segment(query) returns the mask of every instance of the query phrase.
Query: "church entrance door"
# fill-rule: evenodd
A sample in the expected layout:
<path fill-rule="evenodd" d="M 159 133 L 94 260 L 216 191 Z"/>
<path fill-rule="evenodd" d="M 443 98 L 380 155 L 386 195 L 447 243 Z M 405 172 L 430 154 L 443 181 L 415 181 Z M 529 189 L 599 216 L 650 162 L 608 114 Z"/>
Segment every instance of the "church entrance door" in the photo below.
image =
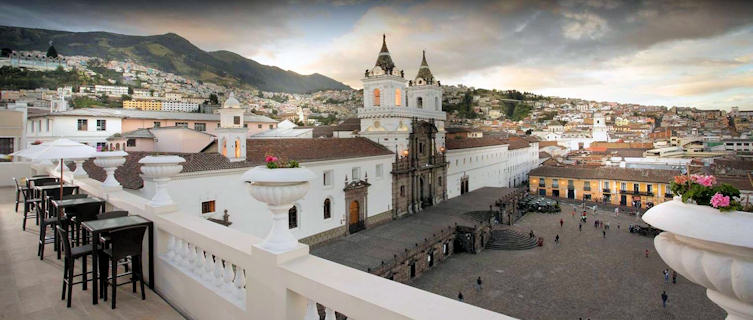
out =
<path fill-rule="evenodd" d="M 350 203 L 349 208 L 349 232 L 354 233 L 359 231 L 365 229 L 365 226 L 363 222 L 360 218 L 360 206 L 359 201 L 355 200 Z"/>

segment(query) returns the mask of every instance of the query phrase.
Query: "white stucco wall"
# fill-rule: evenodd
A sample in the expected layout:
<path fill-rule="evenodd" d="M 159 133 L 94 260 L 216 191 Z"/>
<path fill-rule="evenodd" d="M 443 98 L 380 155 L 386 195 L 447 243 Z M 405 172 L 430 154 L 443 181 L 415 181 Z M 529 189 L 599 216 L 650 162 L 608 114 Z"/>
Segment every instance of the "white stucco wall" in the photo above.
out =
<path fill-rule="evenodd" d="M 303 163 L 301 164 L 314 172 L 316 177 L 311 183 L 311 188 L 304 198 L 297 203 L 299 220 L 297 228 L 291 230 L 296 237 L 303 238 L 341 226 L 345 224 L 346 205 L 344 195 L 345 176 L 351 177 L 353 168 L 359 166 L 362 178 L 368 174 L 368 181 L 371 185 L 368 190 L 367 207 L 367 215 L 371 216 L 391 210 L 392 181 L 390 173 L 393 156 L 384 156 Z M 184 173 L 169 182 L 168 189 L 173 200 L 177 203 L 180 211 L 201 217 L 201 202 L 214 200 L 216 213 L 213 217 L 220 218 L 223 210 L 227 209 L 232 223 L 230 227 L 263 238 L 271 226 L 271 215 L 265 206 L 251 197 L 240 177 L 246 169 L 190 173 Z M 329 219 L 323 219 L 323 201 L 330 197 L 332 213 Z M 141 192 L 149 197 L 154 191 L 154 183 L 145 179 L 145 186 Z M 323 173 L 332 170 L 332 186 L 323 186 Z M 377 177 L 376 168 L 378 164 L 382 165 L 382 177 Z"/>

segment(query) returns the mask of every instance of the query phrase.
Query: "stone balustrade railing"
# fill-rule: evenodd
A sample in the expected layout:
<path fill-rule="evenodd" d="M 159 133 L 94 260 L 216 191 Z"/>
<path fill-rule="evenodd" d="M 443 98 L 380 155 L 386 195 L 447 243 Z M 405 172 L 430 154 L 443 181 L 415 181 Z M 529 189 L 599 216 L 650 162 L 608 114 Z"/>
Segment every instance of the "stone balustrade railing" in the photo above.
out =
<path fill-rule="evenodd" d="M 246 289 L 245 288 L 246 282 L 245 269 L 239 266 L 217 256 L 206 250 L 196 246 L 188 240 L 175 237 L 174 235 L 169 235 L 166 250 L 161 256 L 167 262 L 191 277 L 198 282 L 202 284 L 209 290 L 213 291 L 238 307 L 245 310 Z"/>
<path fill-rule="evenodd" d="M 73 179 L 73 173 L 65 172 L 65 180 L 80 185 L 81 191 L 107 200 L 108 209 L 127 209 L 131 215 L 140 215 L 155 222 L 155 291 L 186 317 L 194 319 L 214 319 L 220 317 L 224 319 L 336 319 L 337 315 L 351 319 L 512 319 L 503 315 L 411 287 L 358 270 L 310 255 L 306 245 L 299 244 L 290 251 L 276 252 L 263 248 L 263 239 L 200 218 L 198 213 L 162 210 L 154 205 L 151 197 L 132 190 L 102 188 L 101 182 L 88 178 Z M 170 189 L 169 181 L 164 181 L 166 191 Z M 250 212 L 247 214 L 269 214 L 269 212 Z"/>

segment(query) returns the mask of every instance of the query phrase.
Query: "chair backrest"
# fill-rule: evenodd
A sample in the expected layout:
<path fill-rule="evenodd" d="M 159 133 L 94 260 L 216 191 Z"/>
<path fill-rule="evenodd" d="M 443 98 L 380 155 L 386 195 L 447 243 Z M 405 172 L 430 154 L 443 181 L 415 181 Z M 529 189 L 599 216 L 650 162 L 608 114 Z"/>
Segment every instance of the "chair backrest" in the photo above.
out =
<path fill-rule="evenodd" d="M 80 222 L 96 220 L 102 209 L 102 203 L 86 203 L 71 207 L 66 208 L 66 213 L 74 214 L 77 221 Z"/>
<path fill-rule="evenodd" d="M 71 245 L 70 240 L 68 237 L 68 233 L 65 228 L 58 225 L 56 229 L 63 245 L 64 254 L 67 259 L 71 259 Z"/>
<path fill-rule="evenodd" d="M 119 210 L 117 211 L 111 211 L 99 214 L 97 217 L 98 220 L 109 219 L 114 218 L 127 216 L 128 215 L 128 211 L 123 210 Z"/>
<path fill-rule="evenodd" d="M 12 177 L 12 181 L 13 180 L 17 190 L 21 190 L 21 186 L 19 184 L 18 180 L 14 177 Z"/>
<path fill-rule="evenodd" d="M 129 256 L 140 255 L 142 251 L 142 246 L 143 240 L 147 226 L 132 226 L 113 230 L 109 232 L 111 241 L 112 257 L 118 260 Z"/>

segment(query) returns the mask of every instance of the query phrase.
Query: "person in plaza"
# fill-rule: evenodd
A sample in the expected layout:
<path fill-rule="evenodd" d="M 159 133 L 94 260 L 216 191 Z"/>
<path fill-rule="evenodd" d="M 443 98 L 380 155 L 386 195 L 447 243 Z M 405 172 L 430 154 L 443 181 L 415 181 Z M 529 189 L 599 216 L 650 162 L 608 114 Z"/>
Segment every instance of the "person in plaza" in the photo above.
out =
<path fill-rule="evenodd" d="M 480 276 L 476 279 L 476 290 L 479 291 L 482 289 L 482 280 Z"/>
<path fill-rule="evenodd" d="M 529 233 L 529 238 L 533 238 L 534 237 L 534 233 L 532 229 Z"/>
<path fill-rule="evenodd" d="M 606 238 L 606 230 L 602 230 L 603 236 L 603 238 Z"/>
<path fill-rule="evenodd" d="M 579 232 L 582 232 L 582 223 L 579 223 Z"/>
<path fill-rule="evenodd" d="M 645 256 L 647 259 L 649 255 L 649 251 L 647 248 L 645 251 Z"/>
<path fill-rule="evenodd" d="M 662 291 L 664 292 L 661 295 L 662 302 L 663 304 L 663 308 L 666 308 L 666 303 L 668 299 L 668 294 L 667 296 L 666 291 Z"/>
<path fill-rule="evenodd" d="M 665 269 L 664 272 L 664 277 L 665 283 L 669 283 L 670 275 L 670 273 L 668 269 Z"/>
<path fill-rule="evenodd" d="M 615 215 L 616 218 L 619 214 L 619 207 L 616 207 L 614 211 Z"/>
<path fill-rule="evenodd" d="M 458 296 L 458 300 L 461 302 L 463 302 L 464 297 L 463 296 L 462 292 L 459 292 L 457 298 Z"/>
<path fill-rule="evenodd" d="M 558 245 L 559 245 L 559 235 L 557 234 L 555 238 L 555 244 Z"/>
<path fill-rule="evenodd" d="M 564 222 L 563 219 L 560 219 L 559 224 L 560 222 L 561 229 L 562 227 Z"/>
<path fill-rule="evenodd" d="M 676 284 L 677 280 L 677 272 L 673 270 L 672 273 L 672 283 L 675 284 Z"/>

